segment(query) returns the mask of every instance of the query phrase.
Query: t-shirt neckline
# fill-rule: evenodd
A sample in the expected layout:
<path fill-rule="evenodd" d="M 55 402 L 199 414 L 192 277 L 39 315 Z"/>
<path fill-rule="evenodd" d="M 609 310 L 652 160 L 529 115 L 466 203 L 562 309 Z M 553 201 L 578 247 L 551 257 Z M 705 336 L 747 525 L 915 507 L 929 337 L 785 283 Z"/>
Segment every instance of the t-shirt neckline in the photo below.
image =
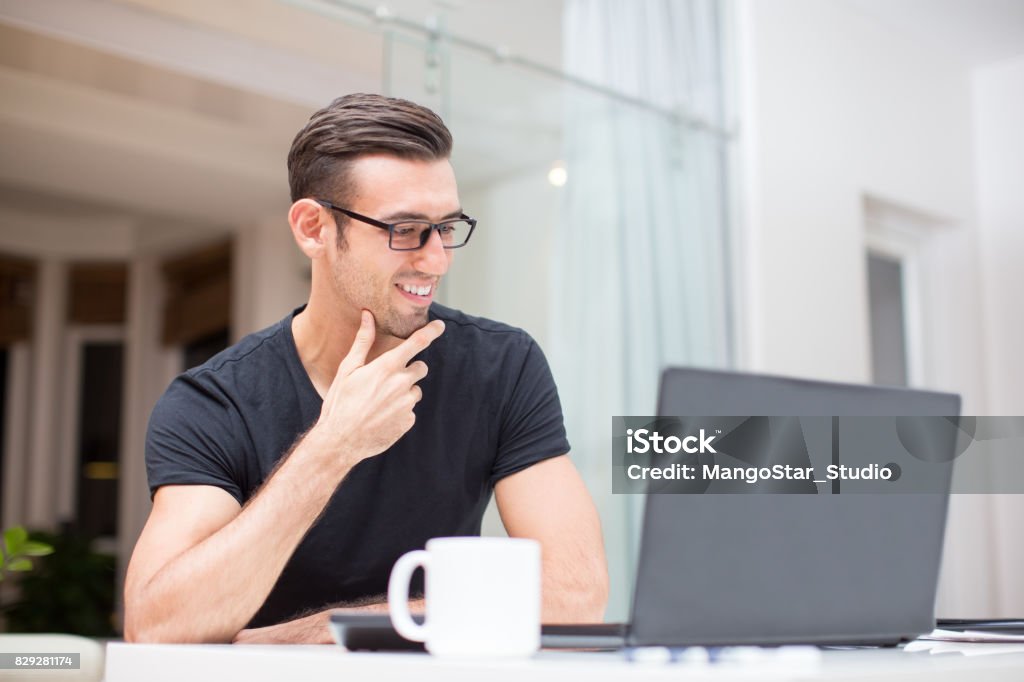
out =
<path fill-rule="evenodd" d="M 294 310 L 281 321 L 292 367 L 292 371 L 299 379 L 302 390 L 307 393 L 307 398 L 314 399 L 317 405 L 322 405 L 323 398 L 318 392 L 301 359 L 294 336 L 293 325 L 295 317 L 306 309 L 306 303 Z"/>

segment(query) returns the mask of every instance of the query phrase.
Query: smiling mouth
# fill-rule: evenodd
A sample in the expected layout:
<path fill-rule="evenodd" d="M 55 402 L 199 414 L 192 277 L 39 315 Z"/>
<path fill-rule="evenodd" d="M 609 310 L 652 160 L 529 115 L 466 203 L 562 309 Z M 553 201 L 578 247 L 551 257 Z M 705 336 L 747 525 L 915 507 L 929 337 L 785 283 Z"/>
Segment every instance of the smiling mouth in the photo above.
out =
<path fill-rule="evenodd" d="M 429 303 L 436 289 L 436 284 L 419 285 L 407 284 L 395 284 L 396 288 L 408 299 L 418 303 Z"/>
<path fill-rule="evenodd" d="M 423 297 L 427 297 L 431 294 L 433 287 L 432 285 L 418 286 L 413 285 L 399 284 L 398 286 L 404 291 L 411 294 Z"/>

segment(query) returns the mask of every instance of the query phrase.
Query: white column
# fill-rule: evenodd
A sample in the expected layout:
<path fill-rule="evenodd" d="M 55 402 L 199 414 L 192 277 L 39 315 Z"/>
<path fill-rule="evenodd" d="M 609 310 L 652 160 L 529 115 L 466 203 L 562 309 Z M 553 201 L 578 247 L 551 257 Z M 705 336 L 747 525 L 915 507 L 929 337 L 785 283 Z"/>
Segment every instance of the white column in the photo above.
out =
<path fill-rule="evenodd" d="M 1024 250 L 1024 195 L 1020 191 L 1020 179 L 1024 174 L 1024 132 L 1019 123 L 1024 114 L 1024 55 L 976 69 L 973 78 L 975 161 L 981 243 L 986 341 L 984 353 L 986 363 L 990 414 L 1024 416 L 1024 393 L 1020 390 L 1024 377 L 1024 316 L 1020 303 L 1020 293 L 1024 288 L 1024 271 L 1020 266 Z M 989 495 L 992 506 L 992 524 L 985 529 L 992 536 L 996 551 L 992 559 L 995 571 L 996 607 L 989 615 L 1007 617 L 1024 612 L 1024 583 L 1020 578 L 1020 568 L 1024 558 L 1024 495 Z"/>
<path fill-rule="evenodd" d="M 35 316 L 32 345 L 33 352 L 32 382 L 34 389 L 29 430 L 27 496 L 25 508 L 25 524 L 32 528 L 54 528 L 58 520 L 55 501 L 58 469 L 58 454 L 62 435 L 55 425 L 60 424 L 59 407 L 62 403 L 63 363 L 63 346 L 67 291 L 67 264 L 56 260 L 42 260 L 40 265 L 37 278 Z"/>
<path fill-rule="evenodd" d="M 232 266 L 233 276 L 232 339 L 236 341 L 247 334 L 274 324 L 294 308 L 308 300 L 309 285 L 308 272 L 309 262 L 295 244 L 285 215 L 275 216 L 264 219 L 253 225 L 241 228 L 236 232 Z"/>

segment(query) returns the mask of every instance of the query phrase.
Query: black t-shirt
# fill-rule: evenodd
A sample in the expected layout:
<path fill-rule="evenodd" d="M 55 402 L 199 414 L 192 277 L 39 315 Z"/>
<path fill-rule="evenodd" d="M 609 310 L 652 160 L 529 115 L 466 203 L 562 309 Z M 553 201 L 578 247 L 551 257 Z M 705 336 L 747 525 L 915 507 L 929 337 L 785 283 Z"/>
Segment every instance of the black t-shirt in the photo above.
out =
<path fill-rule="evenodd" d="M 505 476 L 569 450 L 557 391 L 542 351 L 524 331 L 434 304 L 429 317 L 446 321 L 445 332 L 418 356 L 430 369 L 420 384 L 424 395 L 416 408 L 416 424 L 386 452 L 356 465 L 335 492 L 324 513 L 300 543 L 249 628 L 286 621 L 300 613 L 338 603 L 386 593 L 390 569 L 399 556 L 433 537 L 479 535 L 483 513 L 495 483 Z M 205 363 L 175 378 L 152 412 L 147 435 L 146 462 L 151 495 L 163 485 L 202 484 L 221 487 L 244 505 L 295 441 L 317 421 L 323 403 L 300 361 L 290 326 L 298 309 L 276 325 L 249 336 Z"/>

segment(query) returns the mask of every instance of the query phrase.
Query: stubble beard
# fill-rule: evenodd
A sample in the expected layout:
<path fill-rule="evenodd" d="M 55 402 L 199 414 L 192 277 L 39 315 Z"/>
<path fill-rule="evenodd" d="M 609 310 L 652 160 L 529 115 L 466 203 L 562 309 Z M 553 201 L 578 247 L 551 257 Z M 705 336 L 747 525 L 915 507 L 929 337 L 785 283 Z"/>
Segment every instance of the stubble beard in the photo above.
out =
<path fill-rule="evenodd" d="M 339 294 L 341 300 L 351 302 L 360 308 L 369 310 L 374 316 L 377 335 L 384 334 L 404 340 L 429 322 L 428 307 L 406 315 L 397 310 L 391 297 L 395 286 L 393 282 L 381 282 L 361 272 L 357 275 L 353 269 L 348 269 L 340 262 L 334 273 L 335 287 Z"/>
<path fill-rule="evenodd" d="M 408 315 L 401 315 L 390 306 L 385 303 L 386 308 L 381 316 L 376 318 L 377 334 L 383 333 L 403 340 L 409 338 L 414 332 L 428 324 L 428 314 L 426 308 L 420 313 L 415 313 Z"/>

